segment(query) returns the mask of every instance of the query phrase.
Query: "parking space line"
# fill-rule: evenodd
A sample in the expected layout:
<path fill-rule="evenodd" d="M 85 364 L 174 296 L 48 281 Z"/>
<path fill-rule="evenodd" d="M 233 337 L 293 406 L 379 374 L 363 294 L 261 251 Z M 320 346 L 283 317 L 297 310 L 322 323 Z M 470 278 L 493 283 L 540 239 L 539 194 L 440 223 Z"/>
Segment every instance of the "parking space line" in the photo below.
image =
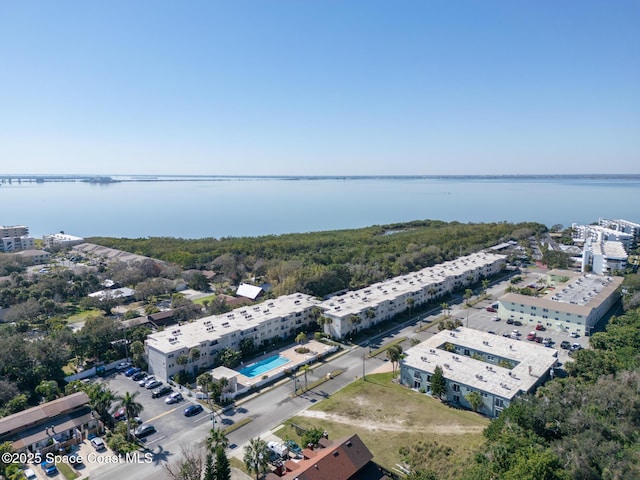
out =
<path fill-rule="evenodd" d="M 154 443 L 167 437 L 167 435 L 162 435 L 162 436 L 155 438 L 152 440 L 143 444 L 148 445 L 149 445 Z"/>
<path fill-rule="evenodd" d="M 145 423 L 148 423 L 157 420 L 157 419 L 162 417 L 175 411 L 179 408 L 177 407 L 162 413 L 152 418 L 148 419 Z"/>

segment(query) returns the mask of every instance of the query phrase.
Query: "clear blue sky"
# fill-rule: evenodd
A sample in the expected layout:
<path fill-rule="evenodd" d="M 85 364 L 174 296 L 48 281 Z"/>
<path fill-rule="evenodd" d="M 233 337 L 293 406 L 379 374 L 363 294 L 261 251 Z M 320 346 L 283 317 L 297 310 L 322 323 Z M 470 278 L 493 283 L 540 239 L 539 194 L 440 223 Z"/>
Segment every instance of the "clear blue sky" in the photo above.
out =
<path fill-rule="evenodd" d="M 542 0 L 413 1 L 391 0 L 170 1 L 154 0 L 64 1 L 6 0 L 0 2 L 0 173 L 295 175 L 640 173 L 640 1 Z"/>

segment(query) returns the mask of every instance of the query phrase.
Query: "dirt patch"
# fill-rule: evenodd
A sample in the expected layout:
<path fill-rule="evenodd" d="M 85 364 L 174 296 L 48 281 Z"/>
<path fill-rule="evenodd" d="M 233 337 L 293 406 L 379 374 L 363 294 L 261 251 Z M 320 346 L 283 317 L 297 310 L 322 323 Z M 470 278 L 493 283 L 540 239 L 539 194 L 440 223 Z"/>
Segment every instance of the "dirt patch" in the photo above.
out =
<path fill-rule="evenodd" d="M 357 419 L 342 415 L 315 410 L 305 410 L 298 413 L 299 416 L 303 416 L 331 421 L 343 424 L 352 425 L 372 431 L 413 432 L 411 433 L 435 433 L 445 435 L 461 435 L 471 433 L 481 433 L 485 426 L 465 426 L 452 424 L 440 425 L 436 424 L 424 426 L 411 426 L 402 421 L 397 423 L 376 421 L 368 418 L 365 424 L 361 419 Z"/>

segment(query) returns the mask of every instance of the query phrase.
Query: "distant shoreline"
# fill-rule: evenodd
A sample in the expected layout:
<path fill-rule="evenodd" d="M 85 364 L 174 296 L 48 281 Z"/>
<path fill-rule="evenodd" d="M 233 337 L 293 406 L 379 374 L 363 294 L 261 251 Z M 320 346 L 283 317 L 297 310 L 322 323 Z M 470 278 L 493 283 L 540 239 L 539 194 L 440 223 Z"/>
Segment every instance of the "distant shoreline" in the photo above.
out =
<path fill-rule="evenodd" d="M 0 174 L 0 185 L 9 185 L 25 183 L 78 182 L 102 185 L 106 184 L 128 182 L 197 182 L 230 181 L 271 180 L 300 181 L 336 180 L 354 181 L 359 180 L 453 180 L 605 180 L 640 180 L 640 174 L 555 174 L 551 175 L 535 174 L 518 175 L 514 174 L 504 175 L 316 175 L 236 175 L 137 175 L 90 175 L 6 174 Z"/>

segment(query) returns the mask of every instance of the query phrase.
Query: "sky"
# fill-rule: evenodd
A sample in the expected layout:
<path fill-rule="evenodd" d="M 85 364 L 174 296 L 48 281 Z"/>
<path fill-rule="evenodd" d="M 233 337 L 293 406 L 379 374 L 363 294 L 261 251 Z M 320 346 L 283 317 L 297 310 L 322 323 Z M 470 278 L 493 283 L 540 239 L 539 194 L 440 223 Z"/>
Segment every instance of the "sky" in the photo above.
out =
<path fill-rule="evenodd" d="M 0 174 L 180 175 L 361 175 L 640 174 L 640 0 L 548 0 L 526 1 L 500 0 L 252 0 L 207 1 L 121 0 L 97 1 L 4 0 L 0 2 Z"/>

